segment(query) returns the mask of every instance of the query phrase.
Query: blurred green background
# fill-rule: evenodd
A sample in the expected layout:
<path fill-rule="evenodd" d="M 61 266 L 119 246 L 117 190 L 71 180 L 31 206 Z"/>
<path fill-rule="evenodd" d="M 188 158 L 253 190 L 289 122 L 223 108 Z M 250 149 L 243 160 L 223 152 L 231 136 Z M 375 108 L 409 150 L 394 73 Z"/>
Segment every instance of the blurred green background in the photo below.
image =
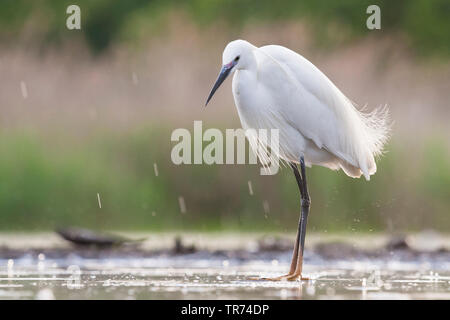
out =
<path fill-rule="evenodd" d="M 299 212 L 299 195 L 292 172 L 286 168 L 274 176 L 260 176 L 258 165 L 173 165 L 170 159 L 172 130 L 181 127 L 193 130 L 193 120 L 203 120 L 204 129 L 211 127 L 223 129 L 240 127 L 228 82 L 218 93 L 213 103 L 204 109 L 203 104 L 220 67 L 222 51 L 228 41 L 241 37 L 257 45 L 275 43 L 287 46 L 301 53 L 324 71 L 349 98 L 361 105 L 368 104 L 368 109 L 385 104 L 390 106 L 394 123 L 392 136 L 385 155 L 378 160 L 378 173 L 369 181 L 352 179 L 339 172 L 317 167 L 308 170 L 312 201 L 309 229 L 321 232 L 385 231 L 394 232 L 427 229 L 450 231 L 450 147 L 449 110 L 450 2 L 445 0 L 373 1 L 265 1 L 235 0 L 159 1 L 49 1 L 2 0 L 0 15 L 0 230 L 49 230 L 57 226 L 72 225 L 114 230 L 262 230 L 295 231 Z M 381 7 L 381 30 L 366 29 L 366 7 L 375 3 Z M 68 30 L 66 9 L 72 3 L 81 7 L 81 30 Z M 187 212 L 180 212 L 179 197 L 184 199 Z M 248 181 L 253 185 L 253 194 L 249 194 Z M 101 197 L 102 208 L 98 205 L 97 194 Z"/>

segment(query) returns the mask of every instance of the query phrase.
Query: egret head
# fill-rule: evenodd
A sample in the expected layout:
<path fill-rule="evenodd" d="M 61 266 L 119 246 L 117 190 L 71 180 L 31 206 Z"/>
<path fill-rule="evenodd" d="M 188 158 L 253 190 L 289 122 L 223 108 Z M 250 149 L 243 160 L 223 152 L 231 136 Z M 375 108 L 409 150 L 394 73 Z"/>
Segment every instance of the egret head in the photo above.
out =
<path fill-rule="evenodd" d="M 236 70 L 246 69 L 250 67 L 254 61 L 253 51 L 256 47 L 244 40 L 236 40 L 229 43 L 226 47 L 223 53 L 223 65 L 218 77 L 207 99 L 205 106 L 206 106 L 216 91 L 227 77 Z"/>

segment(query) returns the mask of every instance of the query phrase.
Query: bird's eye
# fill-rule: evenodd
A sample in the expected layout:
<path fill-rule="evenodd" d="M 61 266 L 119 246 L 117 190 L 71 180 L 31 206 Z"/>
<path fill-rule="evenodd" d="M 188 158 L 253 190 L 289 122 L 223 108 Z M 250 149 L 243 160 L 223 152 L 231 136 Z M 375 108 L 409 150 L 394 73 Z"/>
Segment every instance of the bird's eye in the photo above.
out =
<path fill-rule="evenodd" d="M 236 63 L 240 58 L 240 56 L 237 56 L 234 60 Z"/>

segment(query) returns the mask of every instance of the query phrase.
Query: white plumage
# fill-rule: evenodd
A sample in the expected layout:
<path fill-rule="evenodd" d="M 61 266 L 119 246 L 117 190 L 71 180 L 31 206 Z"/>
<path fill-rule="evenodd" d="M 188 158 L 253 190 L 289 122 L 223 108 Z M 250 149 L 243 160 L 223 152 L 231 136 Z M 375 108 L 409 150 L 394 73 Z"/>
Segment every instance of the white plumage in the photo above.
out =
<path fill-rule="evenodd" d="M 305 58 L 291 50 L 277 45 L 269 45 L 258 48 L 243 40 L 236 40 L 227 45 L 223 54 L 223 64 L 230 66 L 235 73 L 233 79 L 233 94 L 243 129 L 279 129 L 279 152 L 276 156 L 286 161 L 299 163 L 300 156 L 304 156 L 306 165 L 320 165 L 335 170 L 342 168 L 348 176 L 359 177 L 363 174 L 368 181 L 376 171 L 375 156 L 380 154 L 388 136 L 388 108 L 377 109 L 368 115 L 358 111 L 353 104 L 321 71 Z M 258 144 L 250 140 L 251 145 L 255 149 Z M 258 141 L 268 147 L 267 141 Z"/>

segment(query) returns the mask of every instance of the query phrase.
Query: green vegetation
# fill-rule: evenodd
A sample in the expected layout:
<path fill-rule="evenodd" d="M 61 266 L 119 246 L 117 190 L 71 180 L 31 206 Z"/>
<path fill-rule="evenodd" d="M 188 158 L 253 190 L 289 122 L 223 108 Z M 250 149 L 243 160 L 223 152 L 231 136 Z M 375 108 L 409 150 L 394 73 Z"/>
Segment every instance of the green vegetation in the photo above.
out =
<path fill-rule="evenodd" d="M 75 225 L 102 229 L 149 230 L 193 229 L 198 230 L 256 230 L 295 231 L 299 208 L 297 187 L 290 169 L 284 168 L 276 176 L 259 176 L 259 166 L 237 165 L 173 165 L 170 159 L 170 129 L 145 127 L 121 134 L 103 130 L 91 135 L 87 142 L 59 134 L 50 138 L 31 132 L 25 134 L 12 131 L 2 134 L 0 146 L 0 194 L 1 230 L 18 230 L 49 229 L 63 225 Z M 427 157 L 419 164 L 410 162 L 409 151 L 398 146 L 379 161 L 379 171 L 368 183 L 363 179 L 352 180 L 341 173 L 318 167 L 308 170 L 312 200 L 312 211 L 310 217 L 310 229 L 318 231 L 344 231 L 415 230 L 430 227 L 450 231 L 448 216 L 450 180 L 450 154 L 438 141 L 432 140 L 426 146 Z M 178 203 L 178 196 L 184 196 L 188 212 L 181 214 Z M 247 183 L 252 180 L 254 194 L 250 196 Z M 263 203 L 266 199 L 271 210 L 265 214 Z M 96 193 L 100 194 L 102 205 L 100 210 Z M 154 162 L 158 168 L 158 177 L 154 172 Z"/>
<path fill-rule="evenodd" d="M 318 0 L 312 1 L 280 0 L 275 3 L 270 0 L 225 0 L 221 1 L 201 0 L 184 1 L 178 0 L 98 0 L 94 1 L 80 0 L 75 2 L 66 0 L 55 1 L 51 0 L 30 1 L 24 0 L 3 0 L 0 12 L 0 40 L 5 41 L 15 41 L 22 32 L 27 35 L 32 34 L 35 41 L 46 40 L 40 44 L 56 43 L 71 37 L 83 37 L 94 52 L 101 52 L 117 41 L 129 41 L 144 34 L 162 32 L 164 26 L 162 22 L 167 13 L 185 11 L 198 25 L 207 26 L 218 21 L 227 23 L 230 28 L 240 28 L 246 24 L 276 21 L 290 21 L 302 19 L 308 22 L 316 33 L 317 44 L 326 44 L 340 39 L 349 40 L 371 32 L 366 27 L 366 8 L 372 4 L 377 4 L 381 8 L 382 20 L 382 28 L 379 32 L 397 33 L 405 36 L 418 54 L 435 54 L 445 56 L 450 55 L 450 2 L 446 0 L 350 0 L 340 1 Z M 66 15 L 65 10 L 69 4 L 78 4 L 82 11 L 82 32 L 68 31 L 65 26 Z"/>
<path fill-rule="evenodd" d="M 357 40 L 369 35 L 398 39 L 411 47 L 407 54 L 438 57 L 447 62 L 450 54 L 450 2 L 446 0 L 347 0 L 343 1 L 253 0 L 97 0 L 93 1 L 43 0 L 2 0 L 0 14 L 0 40 L 4 49 L 12 48 L 12 55 L 2 63 L 15 65 L 4 79 L 5 108 L 0 144 L 0 230 L 27 229 L 51 229 L 62 224 L 107 229 L 140 229 L 163 230 L 171 229 L 220 230 L 295 230 L 299 209 L 299 195 L 291 169 L 285 168 L 275 176 L 259 176 L 259 166 L 204 165 L 174 166 L 170 159 L 170 120 L 131 130 L 98 128 L 89 138 L 77 138 L 61 129 L 60 119 L 50 119 L 47 128 L 39 132 L 22 132 L 31 126 L 7 122 L 15 117 L 34 118 L 27 105 L 36 102 L 32 109 L 37 113 L 47 100 L 42 95 L 51 95 L 48 104 L 58 102 L 57 111 L 62 100 L 76 99 L 76 95 L 65 87 L 59 95 L 45 79 L 67 76 L 74 64 L 89 57 L 75 52 L 73 60 L 66 47 L 54 56 L 69 57 L 45 70 L 48 77 L 36 77 L 33 73 L 45 71 L 41 68 L 27 72 L 26 68 L 41 61 L 16 60 L 16 55 L 34 48 L 45 49 L 80 41 L 88 46 L 92 52 L 99 55 L 119 44 L 129 48 L 136 44 L 149 43 L 147 38 L 163 35 L 171 26 L 180 38 L 184 36 L 183 24 L 192 22 L 201 29 L 213 27 L 225 35 L 235 35 L 249 25 L 263 25 L 267 28 L 299 20 L 311 33 L 315 46 L 327 48 Z M 312 210 L 309 227 L 318 231 L 365 231 L 390 230 L 394 231 L 434 228 L 449 231 L 448 209 L 450 205 L 450 156 L 447 149 L 448 143 L 436 137 L 431 139 L 427 131 L 428 141 L 415 147 L 415 158 L 411 158 L 411 150 L 404 146 L 405 137 L 394 137 L 387 154 L 379 163 L 379 171 L 368 184 L 364 179 L 353 180 L 341 172 L 336 173 L 318 166 L 308 170 L 312 200 Z M 131 90 L 122 81 L 130 81 L 130 72 L 146 65 L 126 56 L 115 68 L 105 56 L 93 60 L 81 71 L 83 75 L 73 79 L 90 83 L 80 89 L 102 84 L 103 75 L 117 78 L 117 82 L 106 84 L 95 103 L 110 106 L 109 90 Z M 366 28 L 366 7 L 375 3 L 381 7 L 382 30 L 371 31 Z M 66 7 L 74 3 L 81 7 L 82 30 L 67 30 L 66 25 Z M 45 82 L 45 89 L 32 99 L 24 100 L 18 90 L 21 80 L 30 82 L 30 94 L 35 82 Z M 151 100 L 153 91 L 129 102 L 126 107 L 141 108 L 143 97 Z M 426 82 L 429 72 L 416 71 L 423 83 L 439 90 L 434 81 Z M 178 202 L 180 195 L 186 200 L 187 213 L 181 214 Z M 91 73 L 84 70 L 103 61 L 109 64 Z M 80 103 L 92 104 L 90 93 L 83 96 Z M 247 181 L 252 181 L 254 195 L 249 194 Z M 383 88 L 380 100 L 386 99 L 388 90 Z M 424 97 L 432 96 L 436 92 L 425 90 Z M 437 100 L 448 101 L 447 96 L 441 94 Z M 101 197 L 102 209 L 97 202 L 97 192 Z M 76 130 L 81 130 L 87 124 L 83 122 Z M 158 168 L 159 176 L 154 173 L 155 162 Z M 146 70 L 141 76 L 149 75 L 152 70 Z M 178 25 L 173 19 L 183 19 Z M 178 85 L 167 80 L 164 84 Z"/>

